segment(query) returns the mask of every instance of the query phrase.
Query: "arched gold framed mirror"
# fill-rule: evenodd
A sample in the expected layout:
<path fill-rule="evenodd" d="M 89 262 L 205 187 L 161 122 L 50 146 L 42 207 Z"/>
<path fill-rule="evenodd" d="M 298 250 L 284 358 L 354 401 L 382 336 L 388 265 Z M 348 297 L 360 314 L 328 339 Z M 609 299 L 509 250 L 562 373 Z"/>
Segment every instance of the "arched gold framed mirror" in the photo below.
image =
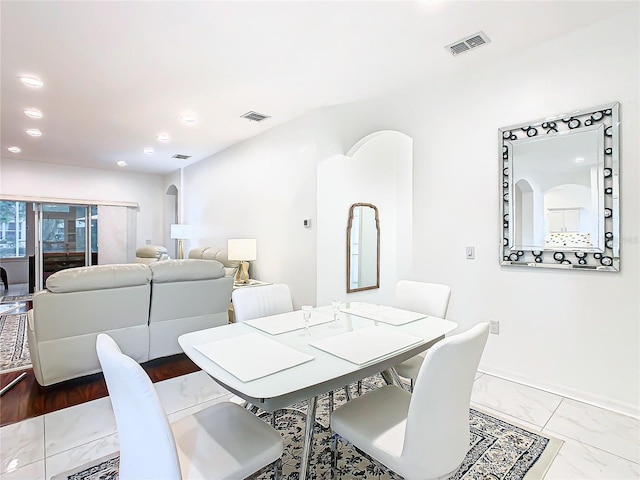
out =
<path fill-rule="evenodd" d="M 357 203 L 350 206 L 347 233 L 347 293 L 379 288 L 380 266 L 380 232 L 378 210 L 375 205 L 368 203 Z"/>

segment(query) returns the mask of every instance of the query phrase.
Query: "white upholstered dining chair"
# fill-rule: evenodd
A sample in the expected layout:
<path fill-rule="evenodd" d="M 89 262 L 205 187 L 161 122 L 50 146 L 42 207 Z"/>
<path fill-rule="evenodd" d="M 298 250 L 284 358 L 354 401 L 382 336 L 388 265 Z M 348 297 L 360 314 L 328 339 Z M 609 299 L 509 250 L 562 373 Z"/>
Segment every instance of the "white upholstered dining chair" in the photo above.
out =
<path fill-rule="evenodd" d="M 434 345 L 427 353 L 416 380 L 413 395 L 398 386 L 388 385 L 369 392 L 346 403 L 334 411 L 331 417 L 332 441 L 332 474 L 336 472 L 336 433 L 377 461 L 409 480 L 446 478 L 458 469 L 468 451 L 470 438 L 469 409 L 472 387 L 477 369 L 489 332 L 489 323 L 480 323 L 464 333 L 448 337 Z"/>
<path fill-rule="evenodd" d="M 290 312 L 293 311 L 293 306 L 289 287 L 285 284 L 273 284 L 269 285 L 240 287 L 233 290 L 232 299 L 235 321 L 240 322 L 256 318 Z"/>
<path fill-rule="evenodd" d="M 394 307 L 416 312 L 440 318 L 446 318 L 451 293 L 451 289 L 448 285 L 405 280 L 402 280 L 397 283 L 395 292 Z M 427 352 L 423 352 L 393 367 L 399 376 L 410 379 L 412 390 L 418 372 Z"/>
<path fill-rule="evenodd" d="M 283 441 L 279 433 L 270 426 L 243 408 L 229 402 L 219 403 L 170 424 L 152 382 L 139 364 L 121 352 L 115 341 L 106 334 L 98 334 L 96 348 L 106 382 L 116 421 L 120 446 L 120 458 L 119 477 L 123 480 L 153 479 L 158 480 L 197 478 L 236 479 L 250 476 L 274 463 L 276 479 L 281 473 L 281 457 L 283 450 Z"/>

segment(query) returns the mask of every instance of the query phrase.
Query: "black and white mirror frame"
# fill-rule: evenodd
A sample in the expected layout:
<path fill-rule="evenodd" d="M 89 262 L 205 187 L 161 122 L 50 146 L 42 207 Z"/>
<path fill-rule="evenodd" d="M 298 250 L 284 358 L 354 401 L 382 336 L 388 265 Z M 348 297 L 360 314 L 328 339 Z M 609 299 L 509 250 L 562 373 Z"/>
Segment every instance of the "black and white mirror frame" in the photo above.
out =
<path fill-rule="evenodd" d="M 502 241 L 500 260 L 501 265 L 523 266 L 602 271 L 620 271 L 619 240 L 619 126 L 619 102 L 609 104 L 521 124 L 499 128 L 500 174 L 500 214 Z M 556 136 L 583 129 L 591 129 L 602 124 L 603 137 L 604 161 L 598 173 L 602 178 L 600 195 L 601 205 L 598 221 L 602 224 L 598 234 L 604 236 L 595 242 L 596 248 L 557 247 L 545 248 L 534 247 L 530 249 L 515 242 L 514 227 L 514 186 L 512 181 L 513 163 L 513 142 L 533 137 L 547 135 Z"/>

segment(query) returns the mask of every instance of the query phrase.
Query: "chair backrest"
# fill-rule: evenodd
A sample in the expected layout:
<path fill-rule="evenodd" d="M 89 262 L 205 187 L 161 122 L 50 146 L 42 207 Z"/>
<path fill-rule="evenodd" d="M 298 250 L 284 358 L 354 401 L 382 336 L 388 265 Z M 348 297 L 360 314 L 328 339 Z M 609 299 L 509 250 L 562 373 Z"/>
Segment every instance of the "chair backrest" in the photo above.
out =
<path fill-rule="evenodd" d="M 120 450 L 120 458 L 119 475 L 122 480 L 135 479 L 181 479 L 180 465 L 173 435 L 165 412 L 152 382 L 139 364 L 129 357 L 123 354 L 114 340 L 106 334 L 98 334 L 96 342 L 97 354 L 101 364 L 115 416 L 119 438 Z"/>
<path fill-rule="evenodd" d="M 294 311 L 289 287 L 285 284 L 274 284 L 269 285 L 250 287 L 241 287 L 234 290 L 232 294 L 232 300 L 234 311 L 235 321 L 239 322 L 261 317 Z"/>
<path fill-rule="evenodd" d="M 406 280 L 399 280 L 396 286 L 394 302 L 395 307 L 428 315 L 440 318 L 446 318 L 451 292 L 451 288 L 447 285 Z"/>
<path fill-rule="evenodd" d="M 469 424 L 469 410 L 472 387 L 489 331 L 489 323 L 481 323 L 463 333 L 451 336 L 435 344 L 428 351 L 416 379 L 408 413 L 402 457 L 416 478 L 439 478 L 456 470 L 463 460 L 469 448 L 470 433 Z"/>

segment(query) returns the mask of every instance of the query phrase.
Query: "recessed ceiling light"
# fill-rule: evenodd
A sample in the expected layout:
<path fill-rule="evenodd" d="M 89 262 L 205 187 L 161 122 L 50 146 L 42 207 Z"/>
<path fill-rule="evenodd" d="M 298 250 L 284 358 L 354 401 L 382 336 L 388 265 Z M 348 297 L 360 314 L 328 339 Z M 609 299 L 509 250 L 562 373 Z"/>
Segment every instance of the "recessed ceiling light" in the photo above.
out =
<path fill-rule="evenodd" d="M 123 167 L 128 165 L 126 161 L 122 160 L 117 162 L 117 165 Z"/>
<path fill-rule="evenodd" d="M 43 115 L 41 111 L 37 109 L 33 108 L 28 108 L 23 111 L 26 116 L 37 119 L 42 118 Z"/>
<path fill-rule="evenodd" d="M 584 162 L 585 158 L 583 157 L 576 157 L 575 160 L 576 163 L 580 163 Z"/>
<path fill-rule="evenodd" d="M 166 134 L 159 134 L 158 136 L 157 134 L 157 139 L 162 142 L 168 142 L 169 140 L 169 136 Z"/>
<path fill-rule="evenodd" d="M 12 147 L 8 147 L 8 151 L 9 151 L 13 153 L 20 153 L 21 151 L 21 149 L 19 147 L 15 146 L 10 146 Z"/>
<path fill-rule="evenodd" d="M 19 76 L 20 81 L 25 85 L 31 87 L 37 88 L 41 88 L 44 84 L 40 79 L 35 77 L 29 76 Z"/>
<path fill-rule="evenodd" d="M 190 123 L 191 124 L 196 122 L 196 118 L 194 116 L 190 115 L 183 115 L 179 118 L 186 123 Z"/>
<path fill-rule="evenodd" d="M 27 129 L 26 132 L 29 135 L 34 137 L 38 137 L 42 135 L 41 131 L 38 129 Z"/>
<path fill-rule="evenodd" d="M 150 147 L 145 147 L 143 151 L 145 154 L 150 155 L 154 153 L 154 149 Z"/>

